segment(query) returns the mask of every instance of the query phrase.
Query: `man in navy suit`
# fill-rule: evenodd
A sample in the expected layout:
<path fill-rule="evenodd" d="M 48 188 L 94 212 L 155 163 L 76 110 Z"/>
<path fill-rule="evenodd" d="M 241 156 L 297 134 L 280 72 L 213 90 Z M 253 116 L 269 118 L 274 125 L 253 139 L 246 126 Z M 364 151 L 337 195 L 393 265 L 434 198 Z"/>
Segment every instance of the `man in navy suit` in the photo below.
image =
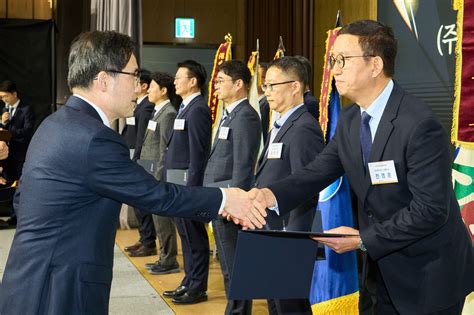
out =
<path fill-rule="evenodd" d="M 358 200 L 359 230 L 344 226 L 326 231 L 334 233 L 356 234 L 356 237 L 316 239 L 340 253 L 358 249 L 366 252 L 378 267 L 376 284 L 377 314 L 461 314 L 465 296 L 474 290 L 474 264 L 471 240 L 461 217 L 459 207 L 453 191 L 451 177 L 451 155 L 448 135 L 431 110 L 421 101 L 408 94 L 392 80 L 394 74 L 397 45 L 392 29 L 376 21 L 364 20 L 345 25 L 338 33 L 331 56 L 331 66 L 339 93 L 355 102 L 342 110 L 334 138 L 318 156 L 302 170 L 279 182 L 272 184 L 260 191 L 252 191 L 257 195 L 256 206 L 277 207 L 282 215 L 319 191 L 345 173 Z"/>
<path fill-rule="evenodd" d="M 270 63 L 264 82 L 262 86 L 271 109 L 279 113 L 280 117 L 274 124 L 260 157 L 256 175 L 256 187 L 265 187 L 298 171 L 315 158 L 324 149 L 324 139 L 318 123 L 310 113 L 304 104 L 303 95 L 307 80 L 307 73 L 303 64 L 295 57 L 283 57 Z M 301 205 L 283 215 L 273 211 L 268 211 L 267 222 L 267 228 L 274 230 L 311 231 L 318 196 L 314 196 Z M 273 299 L 268 301 L 269 314 L 312 314 L 309 299 Z"/>
<path fill-rule="evenodd" d="M 9 148 L 10 152 L 8 157 L 2 164 L 4 171 L 4 176 L 7 181 L 13 181 L 18 180 L 21 176 L 27 150 L 34 131 L 34 114 L 32 109 L 29 104 L 19 98 L 18 91 L 15 83 L 8 80 L 0 83 L 0 98 L 4 101 L 6 106 L 1 118 L 0 128 L 7 130 L 11 133 L 12 137 L 9 143 Z M 11 217 L 7 222 L 10 227 L 16 226 L 16 216 L 12 206 L 12 213 Z"/>
<path fill-rule="evenodd" d="M 309 84 L 312 74 L 312 69 L 311 62 L 304 56 L 298 55 L 294 57 L 296 57 L 304 66 L 307 73 L 307 81 L 305 82 L 304 95 L 304 104 L 310 114 L 314 117 L 317 122 L 319 122 L 319 103 L 312 93 Z"/>
<path fill-rule="evenodd" d="M 204 176 L 204 184 L 221 187 L 238 187 L 245 190 L 249 190 L 255 181 L 254 172 L 261 140 L 261 125 L 259 116 L 249 103 L 247 98 L 251 75 L 249 70 L 243 62 L 235 60 L 231 60 L 221 63 L 215 84 L 218 97 L 224 104 L 224 112 L 214 139 Z M 212 221 L 214 234 L 222 272 L 224 277 L 224 282 L 226 294 L 229 292 L 238 234 L 241 227 L 222 218 Z M 224 314 L 251 314 L 252 306 L 252 300 L 229 300 Z"/>
<path fill-rule="evenodd" d="M 201 93 L 205 89 L 206 73 L 205 68 L 200 64 L 192 60 L 188 60 L 179 63 L 174 82 L 177 95 L 181 96 L 183 100 L 174 123 L 166 151 L 164 166 L 166 177 L 170 170 L 182 170 L 186 172 L 187 186 L 202 186 L 205 169 L 210 150 L 211 138 L 211 113 Z M 183 254 L 185 276 L 178 287 L 174 290 L 164 292 L 164 297 L 171 297 L 174 304 L 193 304 L 207 299 L 207 286 L 209 267 L 209 260 L 210 252 L 207 231 L 204 223 L 200 221 L 181 218 L 176 218 L 176 224 L 181 241 Z"/>
<path fill-rule="evenodd" d="M 0 289 L 0 314 L 107 314 L 112 276 L 114 242 L 121 204 L 125 203 L 165 216 L 178 216 L 207 221 L 216 218 L 219 213 L 226 216 L 234 215 L 244 220 L 251 227 L 261 227 L 265 221 L 260 212 L 253 208 L 246 193 L 236 188 L 224 189 L 198 187 L 190 188 L 160 182 L 129 158 L 129 151 L 119 134 L 109 128 L 111 121 L 131 115 L 139 84 L 139 72 L 137 62 L 133 53 L 135 46 L 130 37 L 114 32 L 96 32 L 81 33 L 73 42 L 69 57 L 68 83 L 73 93 L 65 105 L 41 124 L 32 140 L 27 154 L 20 186 L 21 191 L 15 200 L 18 204 L 18 225 L 8 259 Z M 245 207 L 236 207 L 242 200 L 246 203 Z"/>

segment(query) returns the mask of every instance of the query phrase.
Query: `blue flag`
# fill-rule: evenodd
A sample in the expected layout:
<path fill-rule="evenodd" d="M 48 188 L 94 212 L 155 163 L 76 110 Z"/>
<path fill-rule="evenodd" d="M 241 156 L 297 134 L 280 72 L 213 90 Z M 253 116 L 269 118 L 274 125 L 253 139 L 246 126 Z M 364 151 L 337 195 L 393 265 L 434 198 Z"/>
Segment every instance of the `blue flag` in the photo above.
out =
<path fill-rule="evenodd" d="M 357 268 L 356 253 L 353 251 L 342 254 L 338 254 L 328 247 L 325 248 L 326 259 L 315 263 L 313 275 L 312 286 L 310 294 L 310 302 L 312 306 L 313 314 L 358 314 L 359 291 Z M 321 211 L 322 223 L 323 229 L 326 230 L 341 226 L 354 226 L 353 222 L 350 192 L 349 184 L 347 179 L 344 175 L 320 193 L 318 206 L 316 211 Z M 328 120 L 327 136 L 328 142 L 334 136 L 341 106 L 339 94 L 334 84 L 329 99 L 328 111 L 329 121 Z"/>

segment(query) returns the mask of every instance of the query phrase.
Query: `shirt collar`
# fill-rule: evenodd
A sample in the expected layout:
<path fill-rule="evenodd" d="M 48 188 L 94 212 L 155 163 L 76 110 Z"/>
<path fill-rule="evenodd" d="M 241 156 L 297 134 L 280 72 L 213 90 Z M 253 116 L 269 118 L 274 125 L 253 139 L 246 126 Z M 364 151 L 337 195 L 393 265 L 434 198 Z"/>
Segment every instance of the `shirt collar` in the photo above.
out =
<path fill-rule="evenodd" d="M 376 120 L 380 120 L 381 117 L 387 104 L 389 98 L 392 92 L 394 85 L 393 80 L 390 80 L 387 84 L 383 91 L 380 94 L 371 104 L 367 109 L 367 110 L 360 108 L 362 115 L 362 112 L 366 111 L 372 118 Z"/>
<path fill-rule="evenodd" d="M 285 113 L 285 115 L 281 117 L 276 121 L 277 123 L 280 127 L 281 128 L 290 116 L 297 110 L 305 104 L 303 103 L 300 104 L 294 107 Z"/>
<path fill-rule="evenodd" d="M 141 103 L 147 96 L 148 95 L 145 95 L 137 99 L 137 105 Z"/>
<path fill-rule="evenodd" d="M 199 92 L 197 92 L 192 94 L 182 101 L 183 105 L 184 103 L 184 107 L 183 109 L 195 98 L 200 95 L 202 94 Z"/>
<path fill-rule="evenodd" d="M 81 99 L 86 102 L 94 108 L 99 115 L 101 119 L 103 122 L 103 124 L 110 128 L 110 124 L 107 117 L 103 111 L 96 105 L 82 96 L 77 94 L 74 94 L 72 95 Z"/>
<path fill-rule="evenodd" d="M 248 99 L 247 98 L 246 96 L 245 98 L 243 98 L 232 103 L 225 108 L 229 114 L 243 101 Z"/>
<path fill-rule="evenodd" d="M 159 112 L 166 104 L 170 102 L 170 101 L 171 100 L 167 99 L 163 101 L 158 104 L 156 104 L 154 108 L 155 112 L 155 114 Z"/>
<path fill-rule="evenodd" d="M 16 109 L 20 102 L 20 99 L 17 99 L 17 100 L 14 104 L 10 105 L 13 109 Z"/>

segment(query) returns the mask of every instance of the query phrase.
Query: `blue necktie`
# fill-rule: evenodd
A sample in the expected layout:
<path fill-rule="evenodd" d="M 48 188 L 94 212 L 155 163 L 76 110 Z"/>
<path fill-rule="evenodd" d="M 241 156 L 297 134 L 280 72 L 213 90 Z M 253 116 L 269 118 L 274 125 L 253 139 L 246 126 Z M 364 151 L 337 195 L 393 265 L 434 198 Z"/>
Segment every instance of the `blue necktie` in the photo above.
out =
<path fill-rule="evenodd" d="M 228 117 L 229 113 L 227 110 L 228 109 L 225 109 L 222 117 L 221 118 L 218 129 L 215 135 L 215 140 L 217 140 L 219 136 L 220 130 L 225 121 Z"/>
<path fill-rule="evenodd" d="M 185 106 L 184 103 L 180 103 L 182 104 L 179 106 L 178 114 L 176 115 L 179 116 L 179 115 L 183 110 Z"/>
<path fill-rule="evenodd" d="M 369 161 L 372 143 L 372 137 L 369 122 L 371 118 L 371 116 L 365 112 L 363 112 L 361 116 L 360 135 L 360 140 L 363 156 L 364 162 L 364 166 L 367 167 L 368 161 Z"/>

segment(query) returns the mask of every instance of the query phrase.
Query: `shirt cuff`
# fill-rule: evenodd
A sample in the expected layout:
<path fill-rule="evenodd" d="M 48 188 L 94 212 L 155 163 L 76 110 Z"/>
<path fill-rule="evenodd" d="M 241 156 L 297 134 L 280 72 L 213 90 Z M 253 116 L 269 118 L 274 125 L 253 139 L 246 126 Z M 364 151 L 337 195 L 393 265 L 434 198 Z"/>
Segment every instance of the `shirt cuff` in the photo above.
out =
<path fill-rule="evenodd" d="M 278 216 L 280 215 L 279 210 L 278 203 L 277 200 L 275 206 L 268 208 L 270 210 L 275 212 Z"/>
<path fill-rule="evenodd" d="M 220 216 L 223 213 L 225 204 L 226 204 L 227 197 L 225 192 L 223 188 L 218 188 L 221 190 L 222 194 L 222 200 L 218 213 Z"/>

